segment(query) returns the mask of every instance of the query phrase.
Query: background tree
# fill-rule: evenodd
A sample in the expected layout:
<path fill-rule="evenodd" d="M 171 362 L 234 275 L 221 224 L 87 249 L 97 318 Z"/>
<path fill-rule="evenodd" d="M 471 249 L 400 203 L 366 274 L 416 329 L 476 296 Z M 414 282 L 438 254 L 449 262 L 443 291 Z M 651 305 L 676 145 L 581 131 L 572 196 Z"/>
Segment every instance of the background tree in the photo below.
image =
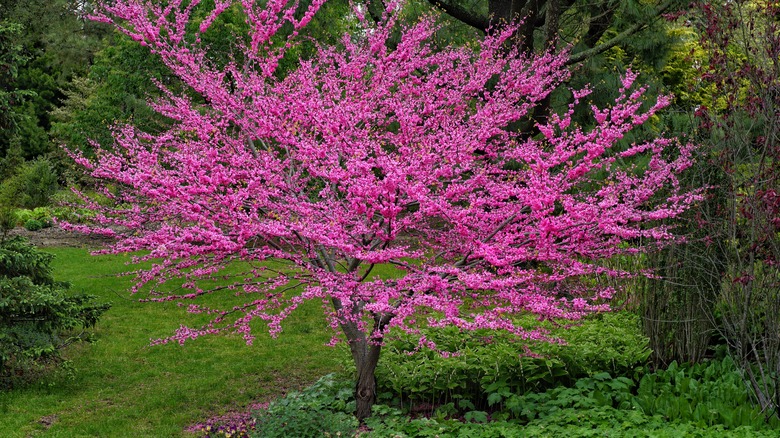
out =
<path fill-rule="evenodd" d="M 123 34 L 116 32 L 105 39 L 94 55 L 88 70 L 73 78 L 62 90 L 64 97 L 51 114 L 53 121 L 49 136 L 58 144 L 91 153 L 90 139 L 106 146 L 112 141 L 111 128 L 115 124 L 131 123 L 147 131 L 158 132 L 166 128 L 168 120 L 151 109 L 147 104 L 150 98 L 159 97 L 160 91 L 151 79 L 159 81 L 182 92 L 188 91 L 158 58 L 148 56 L 148 51 Z M 307 57 L 312 53 L 317 41 L 322 44 L 336 42 L 349 28 L 351 20 L 347 1 L 334 0 L 328 2 L 306 28 L 301 30 L 302 44 L 288 50 L 284 59 L 280 61 L 280 71 L 286 71 L 286 65 L 294 66 L 300 57 Z M 222 66 L 232 60 L 238 63 L 243 62 L 241 53 L 234 50 L 235 40 L 244 40 L 249 30 L 240 9 L 235 5 L 226 9 L 208 33 L 203 35 L 203 43 L 212 47 L 212 60 Z M 192 27 L 207 18 L 205 12 L 215 5 L 213 1 L 207 0 L 194 12 Z M 277 44 L 283 44 L 286 37 L 292 30 L 285 26 L 274 38 Z M 77 181 L 78 173 L 66 166 L 63 170 L 71 180 Z M 300 14 L 310 2 L 304 2 L 298 9 Z M 197 93 L 190 93 L 192 99 L 202 99 Z M 70 160 L 60 160 L 59 165 L 66 165 Z"/>
<path fill-rule="evenodd" d="M 615 1 L 537 0 L 499 0 L 477 1 L 449 0 L 437 1 L 429 0 L 430 4 L 458 20 L 486 34 L 503 23 L 521 22 L 512 42 L 528 52 L 539 52 L 551 47 L 575 46 L 568 61 L 573 65 L 628 41 L 637 33 L 653 26 L 663 14 L 679 9 L 684 4 L 671 0 L 655 2 Z"/>
<path fill-rule="evenodd" d="M 92 62 L 94 54 L 101 46 L 100 41 L 108 27 L 85 20 L 90 7 L 88 2 L 65 0 L 46 1 L 40 0 L 14 0 L 6 3 L 6 19 L 19 25 L 19 33 L 16 39 L 20 52 L 28 61 L 18 69 L 16 82 L 20 88 L 28 90 L 33 94 L 14 110 L 19 119 L 18 127 L 21 150 L 25 159 L 31 159 L 50 152 L 54 149 L 48 135 L 51 124 L 50 112 L 60 105 L 63 95 L 60 90 L 74 77 L 83 74 Z"/>
<path fill-rule="evenodd" d="M 18 81 L 19 68 L 28 60 L 23 55 L 18 39 L 22 26 L 17 23 L 5 21 L 0 21 L 0 81 L 3 85 L 0 89 L 0 146 L 3 153 L 2 172 L 0 176 L 4 178 L 13 174 L 15 168 L 21 160 L 21 153 L 18 135 L 18 128 L 20 117 L 16 110 L 23 104 L 25 100 L 35 95 L 32 91 L 20 88 Z M 13 151 L 7 158 L 8 151 Z"/>
<path fill-rule="evenodd" d="M 771 416 L 780 414 L 780 290 L 780 171 L 780 57 L 780 10 L 775 2 L 746 1 L 720 4 L 703 3 L 691 21 L 701 30 L 702 45 L 707 51 L 708 58 L 701 68 L 701 83 L 712 92 L 710 101 L 697 109 L 698 130 L 708 154 L 698 172 L 704 182 L 713 186 L 711 201 L 713 207 L 702 211 L 700 222 L 709 234 L 702 240 L 706 248 L 694 261 L 687 258 L 682 261 L 719 274 L 713 281 L 698 289 L 708 301 L 709 316 L 741 368 L 762 409 Z"/>
<path fill-rule="evenodd" d="M 641 82 L 649 86 L 649 93 L 654 95 L 676 93 L 677 87 L 664 72 L 670 57 L 676 48 L 685 42 L 664 18 L 675 15 L 688 4 L 674 0 L 651 2 L 638 2 L 631 0 L 612 1 L 534 0 L 511 0 L 469 1 L 453 0 L 431 1 L 410 2 L 417 10 L 441 11 L 446 19 L 441 20 L 451 42 L 473 39 L 475 34 L 484 35 L 504 23 L 519 22 L 519 30 L 508 44 L 530 53 L 540 53 L 548 49 L 566 50 L 569 55 L 568 64 L 577 66 L 567 84 L 572 88 L 591 87 L 594 91 L 591 97 L 594 103 L 605 106 L 616 99 L 621 80 L 620 73 L 628 68 L 642 72 Z M 515 129 L 529 133 L 533 132 L 533 120 L 542 121 L 552 112 L 563 112 L 572 101 L 572 95 L 563 87 L 550 94 L 524 122 L 516 124 Z M 575 117 L 576 123 L 590 123 L 587 112 L 576 112 Z M 470 33 L 463 28 L 470 27 Z"/>
<path fill-rule="evenodd" d="M 62 348 L 74 342 L 89 339 L 88 329 L 94 326 L 105 311 L 109 308 L 109 304 L 97 304 L 90 295 L 68 293 L 69 284 L 53 280 L 50 263 L 55 256 L 40 251 L 20 237 L 5 239 L 7 229 L 3 229 L 3 235 L 0 239 L 0 317 L 0 389 L 6 389 L 33 381 L 62 361 L 60 353 Z"/>
<path fill-rule="evenodd" d="M 626 276 L 625 272 L 603 268 L 598 262 L 613 255 L 640 252 L 630 242 L 672 238 L 667 228 L 656 221 L 681 214 L 698 196 L 679 191 L 676 175 L 689 166 L 690 148 L 661 137 L 645 143 L 623 143 L 622 137 L 669 102 L 664 97 L 643 111 L 642 90 L 632 89 L 636 74 L 625 75 L 619 99 L 608 109 L 592 108 L 596 127 L 587 131 L 571 124 L 573 108 L 537 127 L 541 135 L 533 140 L 505 127 L 526 117 L 567 76 L 566 55 L 531 55 L 505 46 L 516 30 L 511 27 L 487 37 L 477 48 L 432 47 L 430 41 L 437 28 L 428 20 L 402 27 L 396 48 L 387 48 L 398 22 L 390 7 L 377 27 L 369 24 L 358 7 L 353 13 L 364 31 L 344 37 L 338 46 L 318 45 L 315 56 L 282 73 L 279 64 L 321 4 L 315 2 L 299 16 L 297 3 L 243 1 L 248 33 L 236 49 L 243 63 L 213 61 L 202 37 L 233 2 L 221 2 L 192 30 L 195 3 L 170 2 L 166 5 L 130 0 L 104 5 L 101 20 L 108 21 L 156 54 L 190 91 L 182 94 L 158 81 L 164 96 L 152 107 L 173 121 L 171 128 L 153 135 L 128 126 L 117 129 L 111 149 L 98 149 L 94 161 L 78 157 L 94 178 L 122 189 L 104 191 L 120 207 L 108 208 L 93 203 L 98 226 L 73 228 L 116 236 L 112 252 L 150 251 L 135 259 L 153 261 L 153 267 L 138 274 L 137 290 L 152 281 L 182 281 L 193 293 L 152 299 L 193 299 L 207 293 L 228 289 L 247 300 L 225 311 L 190 305 L 191 312 L 210 312 L 215 320 L 201 328 L 182 327 L 168 340 L 180 341 L 227 330 L 241 333 L 251 343 L 250 322 L 257 317 L 267 321 L 272 334 L 280 332 L 282 321 L 304 300 L 323 300 L 330 323 L 344 334 L 357 368 L 357 417 L 368 417 L 375 395 L 374 373 L 385 334 L 393 326 L 413 333 L 421 326 L 453 325 L 467 331 L 482 328 L 505 330 L 525 338 L 544 338 L 544 333 L 516 326 L 513 315 L 530 312 L 544 319 L 576 319 L 594 311 L 606 310 L 613 288 L 593 286 L 591 275 Z M 227 288 L 202 289 L 197 279 L 218 277 L 235 260 L 243 260 L 248 271 L 229 277 L 236 282 Z M 381 278 L 370 274 L 376 264 L 390 264 L 398 269 L 398 278 Z M 272 40 L 285 26 L 293 29 L 284 45 Z M 630 159 L 644 155 L 647 166 L 631 165 Z M 573 91 L 577 103 L 587 98 L 588 90 Z M 434 346 L 423 337 L 420 345 Z"/>

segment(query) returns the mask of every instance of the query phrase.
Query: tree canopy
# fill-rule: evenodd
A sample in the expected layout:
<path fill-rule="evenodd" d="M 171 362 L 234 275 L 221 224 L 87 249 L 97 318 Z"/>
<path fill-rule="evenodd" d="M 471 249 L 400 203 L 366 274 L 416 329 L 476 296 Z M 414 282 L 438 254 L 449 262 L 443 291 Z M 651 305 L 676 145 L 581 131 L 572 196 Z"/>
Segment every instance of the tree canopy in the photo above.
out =
<path fill-rule="evenodd" d="M 515 25 L 488 35 L 478 46 L 434 48 L 430 42 L 437 29 L 431 18 L 411 24 L 398 24 L 395 4 L 385 9 L 377 25 L 358 7 L 352 11 L 361 31 L 345 35 L 337 45 L 316 44 L 316 53 L 279 75 L 280 59 L 299 44 L 296 38 L 321 6 L 315 1 L 301 12 L 294 1 L 241 2 L 248 32 L 235 49 L 242 62 L 214 60 L 203 37 L 234 2 L 218 2 L 193 29 L 196 2 L 172 1 L 166 4 L 126 0 L 103 5 L 100 19 L 111 23 L 158 56 L 188 90 L 181 90 L 156 81 L 164 96 L 153 104 L 154 110 L 173 121 L 170 128 L 157 133 L 142 132 L 131 125 L 116 128 L 111 148 L 98 147 L 95 159 L 76 157 L 104 187 L 115 208 L 92 203 L 98 226 L 76 228 L 117 237 L 113 252 L 149 251 L 136 259 L 153 261 L 153 268 L 140 272 L 135 290 L 150 282 L 184 278 L 192 293 L 156 299 L 191 299 L 223 289 L 204 289 L 196 280 L 217 276 L 233 261 L 242 260 L 249 268 L 227 289 L 247 298 L 243 305 L 221 310 L 192 305 L 190 311 L 211 313 L 215 320 L 200 329 L 183 327 L 167 340 L 183 341 L 210 333 L 235 330 L 251 342 L 250 321 L 263 318 L 273 334 L 281 330 L 281 322 L 305 300 L 321 300 L 329 306 L 328 319 L 346 338 L 358 370 L 358 418 L 369 415 L 374 396 L 373 374 L 383 337 L 392 326 L 412 332 L 421 326 L 453 325 L 465 330 L 502 329 L 523 337 L 545 338 L 543 333 L 516 325 L 513 315 L 530 311 L 542 318 L 576 318 L 606 308 L 613 289 L 592 283 L 592 275 L 624 276 L 630 273 L 603 267 L 599 262 L 614 255 L 639 251 L 638 241 L 672 239 L 661 219 L 676 217 L 700 197 L 680 189 L 676 175 L 690 165 L 691 147 L 663 137 L 629 145 L 620 139 L 670 102 L 664 96 L 644 107 L 643 88 L 634 88 L 636 73 L 625 73 L 618 98 L 609 108 L 592 107 L 593 129 L 572 125 L 572 112 L 590 93 L 589 89 L 572 90 L 575 101 L 568 110 L 536 126 L 541 135 L 532 137 L 507 127 L 525 118 L 567 77 L 568 53 L 533 54 L 505 44 L 518 33 Z M 400 276 L 389 280 L 370 275 L 376 264 L 395 265 Z M 287 37 L 280 45 L 273 37 L 285 30 Z M 647 165 L 630 162 L 642 155 Z"/>

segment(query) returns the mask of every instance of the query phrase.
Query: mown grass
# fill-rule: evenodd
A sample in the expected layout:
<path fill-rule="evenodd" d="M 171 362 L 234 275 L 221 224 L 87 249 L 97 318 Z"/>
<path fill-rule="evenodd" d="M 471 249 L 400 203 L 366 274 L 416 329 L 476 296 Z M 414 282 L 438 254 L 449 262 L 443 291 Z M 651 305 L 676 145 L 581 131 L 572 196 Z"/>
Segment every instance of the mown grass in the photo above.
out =
<path fill-rule="evenodd" d="M 0 437 L 25 437 L 29 436 L 74 437 L 89 436 L 112 437 L 137 437 L 192 436 L 184 431 L 187 426 L 214 415 L 241 409 L 256 401 L 266 401 L 311 383 L 324 374 L 339 369 L 347 354 L 345 349 L 325 347 L 332 334 L 326 323 L 319 303 L 308 302 L 291 316 L 279 337 L 273 340 L 259 325 L 255 331 L 257 338 L 250 347 L 239 336 L 209 336 L 181 345 L 149 346 L 150 339 L 171 335 L 180 324 L 197 326 L 203 320 L 188 314 L 174 303 L 141 303 L 127 293 L 133 279 L 114 275 L 128 269 L 128 256 L 90 256 L 87 249 L 67 248 L 45 249 L 57 256 L 54 263 L 56 279 L 73 282 L 72 290 L 99 296 L 101 302 L 110 301 L 113 307 L 103 316 L 95 330 L 96 343 L 72 346 L 65 352 L 75 369 L 71 377 L 60 374 L 35 385 L 0 394 Z"/>

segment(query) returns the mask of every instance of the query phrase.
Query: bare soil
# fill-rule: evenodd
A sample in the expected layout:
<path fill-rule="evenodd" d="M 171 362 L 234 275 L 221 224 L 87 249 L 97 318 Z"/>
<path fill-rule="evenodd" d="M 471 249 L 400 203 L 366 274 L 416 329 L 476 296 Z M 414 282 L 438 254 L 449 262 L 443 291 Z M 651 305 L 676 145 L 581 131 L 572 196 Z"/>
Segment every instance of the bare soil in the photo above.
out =
<path fill-rule="evenodd" d="M 51 227 L 46 228 L 36 231 L 29 231 L 22 227 L 17 227 L 9 232 L 10 237 L 18 235 L 26 237 L 34 245 L 41 247 L 75 247 L 98 248 L 102 247 L 111 242 L 111 239 L 100 236 L 84 234 L 76 232 L 64 230 L 55 224 Z"/>

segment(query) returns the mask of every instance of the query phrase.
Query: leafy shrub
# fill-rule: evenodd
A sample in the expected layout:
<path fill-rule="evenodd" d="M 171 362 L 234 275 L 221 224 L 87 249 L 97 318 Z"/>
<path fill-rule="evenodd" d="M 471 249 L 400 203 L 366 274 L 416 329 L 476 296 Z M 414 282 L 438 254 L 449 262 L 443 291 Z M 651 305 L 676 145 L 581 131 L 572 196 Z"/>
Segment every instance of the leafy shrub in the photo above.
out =
<path fill-rule="evenodd" d="M 452 354 L 446 357 L 438 352 L 428 350 L 416 351 L 417 345 L 411 338 L 403 335 L 387 343 L 376 373 L 379 393 L 387 400 L 399 395 L 404 400 L 431 406 L 452 403 L 460 410 L 471 408 L 460 406 L 467 401 L 473 405 L 473 409 L 486 410 L 492 407 L 491 399 L 501 394 L 522 394 L 533 391 L 540 391 L 562 385 L 571 385 L 579 378 L 606 372 L 613 375 L 626 375 L 638 378 L 650 353 L 647 347 L 647 339 L 640 333 L 638 317 L 624 311 L 620 313 L 599 315 L 573 327 L 552 329 L 552 335 L 564 339 L 567 344 L 529 343 L 492 331 L 461 333 L 455 328 L 445 328 L 425 331 L 426 337 L 436 343 L 438 349 Z"/>
<path fill-rule="evenodd" d="M 62 220 L 72 223 L 81 223 L 94 217 L 95 215 L 94 209 L 86 208 L 83 200 L 77 195 L 71 191 L 62 190 L 56 193 L 52 198 L 52 202 L 54 206 L 50 208 L 49 218 L 53 217 Z M 90 197 L 100 202 L 107 202 L 104 195 L 98 194 L 90 194 Z"/>
<path fill-rule="evenodd" d="M 28 230 L 29 231 L 37 231 L 43 228 L 43 224 L 39 220 L 33 219 L 28 219 L 24 224 L 24 228 Z"/>
<path fill-rule="evenodd" d="M 584 410 L 605 407 L 624 410 L 632 407 L 633 396 L 631 390 L 635 385 L 633 381 L 625 377 L 612 378 L 608 373 L 601 373 L 591 377 L 577 380 L 573 387 L 558 387 L 539 393 L 528 393 L 523 395 L 513 394 L 506 394 L 493 402 L 501 402 L 501 411 L 494 417 L 506 419 L 517 419 L 524 422 L 528 422 L 538 419 L 543 419 L 566 409 Z"/>
<path fill-rule="evenodd" d="M 51 207 L 37 207 L 32 210 L 33 215 L 32 217 L 37 220 L 41 221 L 47 227 L 46 223 L 51 223 L 52 219 L 52 211 Z"/>
<path fill-rule="evenodd" d="M 635 378 L 640 377 L 650 356 L 649 341 L 642 331 L 639 317 L 635 313 L 625 312 L 613 312 L 594 316 L 583 323 L 555 333 L 566 341 L 566 345 L 542 344 L 535 347 L 534 351 L 541 355 L 558 357 L 564 362 L 569 375 L 574 377 L 589 376 L 604 372 Z"/>
<path fill-rule="evenodd" d="M 84 329 L 78 333 L 73 332 L 79 328 L 86 329 L 94 326 L 108 305 L 94 303 L 94 297 L 86 295 L 72 295 L 67 293 L 68 284 L 53 280 L 50 264 L 53 256 L 40 251 L 19 237 L 0 242 L 0 388 L 5 388 L 32 381 L 61 361 L 59 353 L 61 348 L 75 341 L 89 339 Z"/>
<path fill-rule="evenodd" d="M 16 209 L 14 211 L 15 221 L 15 225 L 18 224 L 24 225 L 27 221 L 34 219 L 33 215 L 33 211 L 28 209 Z"/>
<path fill-rule="evenodd" d="M 52 197 L 58 187 L 57 176 L 49 162 L 43 158 L 24 164 L 15 175 L 4 182 L 0 187 L 0 204 L 30 209 L 49 205 Z"/>
<path fill-rule="evenodd" d="M 42 228 L 47 228 L 53 226 L 52 211 L 49 207 L 38 207 L 32 210 L 26 209 L 19 209 L 15 210 L 14 214 L 16 218 L 16 223 L 20 224 L 30 231 L 36 231 Z"/>
<path fill-rule="evenodd" d="M 300 392 L 294 392 L 271 403 L 267 409 L 259 412 L 255 418 L 255 432 L 250 435 L 265 438 L 284 437 L 314 438 L 327 437 L 353 437 L 358 425 L 354 416 L 355 404 L 353 397 L 353 383 L 348 380 L 336 380 L 332 373 L 323 377 L 314 384 Z"/>
<path fill-rule="evenodd" d="M 9 278 L 22 277 L 29 277 L 32 282 L 37 285 L 56 285 L 50 264 L 55 255 L 43 252 L 28 243 L 26 239 L 19 237 L 0 241 L 0 276 Z M 64 282 L 59 284 L 64 286 Z"/>

